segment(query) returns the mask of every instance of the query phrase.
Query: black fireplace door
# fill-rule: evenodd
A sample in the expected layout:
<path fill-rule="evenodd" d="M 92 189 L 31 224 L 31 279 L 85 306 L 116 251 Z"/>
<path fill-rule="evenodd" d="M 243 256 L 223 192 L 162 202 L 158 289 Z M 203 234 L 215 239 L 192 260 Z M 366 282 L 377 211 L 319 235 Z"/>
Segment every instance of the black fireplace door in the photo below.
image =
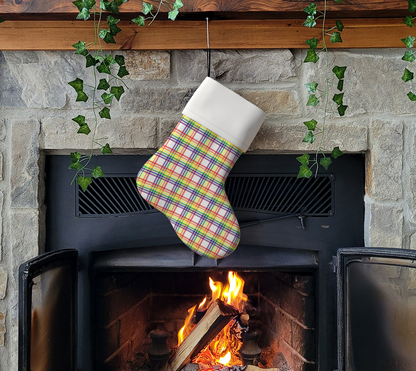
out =
<path fill-rule="evenodd" d="M 355 249 L 339 249 L 338 254 L 337 270 L 338 276 L 338 319 L 339 371 L 367 371 L 371 370 L 416 371 L 416 251 L 393 249 Z"/>
<path fill-rule="evenodd" d="M 77 369 L 76 365 L 77 287 L 77 266 L 78 252 L 74 250 L 62 250 L 44 254 L 21 265 L 19 271 L 19 371 L 73 371 Z"/>

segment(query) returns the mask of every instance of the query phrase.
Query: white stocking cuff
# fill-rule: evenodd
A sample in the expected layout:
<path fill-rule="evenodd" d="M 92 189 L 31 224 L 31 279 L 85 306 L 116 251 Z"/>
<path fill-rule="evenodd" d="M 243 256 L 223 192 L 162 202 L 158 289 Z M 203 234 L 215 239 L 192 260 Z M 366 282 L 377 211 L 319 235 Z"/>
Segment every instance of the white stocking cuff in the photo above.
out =
<path fill-rule="evenodd" d="M 182 113 L 186 116 L 212 131 L 245 152 L 249 147 L 261 126 L 266 116 L 263 111 L 234 92 L 212 79 L 208 77 L 201 84 L 185 107 Z"/>

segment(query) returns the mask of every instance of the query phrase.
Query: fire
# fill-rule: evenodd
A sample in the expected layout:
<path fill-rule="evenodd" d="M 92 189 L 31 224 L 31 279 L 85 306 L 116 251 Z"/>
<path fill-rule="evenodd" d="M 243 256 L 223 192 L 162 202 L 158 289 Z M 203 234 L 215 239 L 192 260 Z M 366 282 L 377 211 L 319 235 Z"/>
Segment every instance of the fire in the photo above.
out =
<path fill-rule="evenodd" d="M 212 280 L 212 278 L 209 278 L 209 284 L 211 291 L 211 300 L 207 301 L 206 297 L 198 306 L 191 307 L 188 311 L 188 315 L 183 326 L 178 335 L 178 346 L 191 331 L 194 325 L 192 321 L 196 311 L 203 311 L 207 309 L 212 301 L 219 299 L 232 306 L 238 309 L 240 313 L 244 311 L 245 304 L 248 296 L 243 293 L 244 285 L 244 280 L 235 273 L 230 271 L 228 274 L 228 284 L 224 286 L 221 282 Z M 231 321 L 216 337 L 193 361 L 199 363 L 203 363 L 212 366 L 217 364 L 226 365 L 243 365 L 237 352 L 241 346 L 241 341 L 236 337 L 235 332 L 236 322 Z"/>
<path fill-rule="evenodd" d="M 179 330 L 178 335 L 178 345 L 180 345 L 186 337 L 191 331 L 194 325 L 192 321 L 197 307 L 196 305 L 188 309 L 188 314 L 185 320 L 183 327 Z"/>
<path fill-rule="evenodd" d="M 225 356 L 220 358 L 219 361 L 220 364 L 228 366 L 230 361 L 231 361 L 231 354 L 229 351 Z"/>

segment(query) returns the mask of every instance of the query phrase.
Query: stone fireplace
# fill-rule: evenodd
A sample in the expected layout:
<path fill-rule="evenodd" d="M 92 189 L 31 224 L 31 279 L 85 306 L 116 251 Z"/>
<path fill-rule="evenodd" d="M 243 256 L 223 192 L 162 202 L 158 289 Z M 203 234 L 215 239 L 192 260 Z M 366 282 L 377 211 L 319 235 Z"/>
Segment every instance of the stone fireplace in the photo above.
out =
<path fill-rule="evenodd" d="M 81 113 L 87 117 L 92 114 L 87 104 L 75 103 L 73 93 L 67 82 L 78 76 L 86 79 L 82 59 L 70 52 L 4 52 L 0 54 L 0 80 L 2 84 L 0 95 L 0 195 L 1 219 L 0 290 L 0 368 L 17 371 L 17 336 L 18 268 L 20 264 L 44 251 L 45 247 L 45 154 L 68 154 L 72 150 L 88 150 L 90 138 L 75 134 L 77 124 L 70 120 Z M 345 117 L 331 117 L 327 130 L 327 149 L 337 145 L 346 153 L 364 154 L 366 161 L 366 181 L 364 234 L 366 246 L 416 249 L 415 166 L 415 106 L 406 97 L 407 91 L 400 78 L 403 68 L 401 58 L 402 50 L 380 50 L 344 50 L 329 53 L 338 65 L 348 66 L 345 87 L 345 101 L 349 108 Z M 116 155 L 153 153 L 164 141 L 179 120 L 181 110 L 206 74 L 205 53 L 201 51 L 153 51 L 149 52 L 124 52 L 131 75 L 125 79 L 129 89 L 120 102 L 114 103 L 111 122 L 100 122 L 99 137 L 107 137 Z M 267 119 L 248 152 L 254 154 L 295 154 L 313 151 L 313 147 L 303 144 L 304 123 L 317 111 L 306 106 L 307 92 L 303 85 L 313 79 L 319 81 L 315 65 L 302 64 L 305 52 L 298 50 L 212 51 L 212 77 L 262 108 L 267 114 Z"/>

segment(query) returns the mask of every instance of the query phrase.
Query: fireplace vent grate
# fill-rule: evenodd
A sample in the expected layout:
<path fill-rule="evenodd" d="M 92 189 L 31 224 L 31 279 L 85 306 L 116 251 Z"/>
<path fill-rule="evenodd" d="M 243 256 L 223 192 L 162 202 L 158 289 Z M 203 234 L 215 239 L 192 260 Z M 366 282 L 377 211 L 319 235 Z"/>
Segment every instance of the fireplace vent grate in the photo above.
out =
<path fill-rule="evenodd" d="M 276 174 L 253 175 L 241 174 L 231 174 L 227 180 L 225 189 L 231 204 L 235 210 L 276 214 L 280 215 L 293 214 L 300 214 L 306 216 L 332 216 L 334 212 L 334 176 L 326 174 L 314 178 L 298 178 L 293 174 L 286 175 Z M 104 178 L 94 179 L 85 193 L 77 186 L 76 208 L 78 217 L 91 217 L 124 216 L 131 214 L 154 212 L 154 208 L 142 199 L 136 188 L 135 181 L 135 176 L 127 175 L 108 175 Z"/>

